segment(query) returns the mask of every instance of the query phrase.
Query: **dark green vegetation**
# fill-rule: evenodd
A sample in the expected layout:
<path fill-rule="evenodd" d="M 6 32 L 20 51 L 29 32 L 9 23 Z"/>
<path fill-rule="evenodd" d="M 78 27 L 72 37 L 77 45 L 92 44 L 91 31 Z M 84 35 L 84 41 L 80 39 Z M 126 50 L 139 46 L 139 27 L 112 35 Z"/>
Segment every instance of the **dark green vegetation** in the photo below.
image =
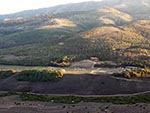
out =
<path fill-rule="evenodd" d="M 0 94 L 0 97 L 4 97 L 13 95 L 17 95 L 19 93 L 13 92 L 7 92 L 9 93 L 4 93 Z"/>
<path fill-rule="evenodd" d="M 22 94 L 24 95 L 21 95 L 22 100 L 27 101 L 44 101 L 48 102 L 47 101 L 51 102 L 52 101 L 56 103 L 67 103 L 72 104 L 82 102 L 89 102 L 104 103 L 122 104 L 128 104 L 143 103 L 150 103 L 150 96 L 149 94 L 145 95 L 134 96 L 122 97 L 80 97 L 70 96 L 66 97 L 68 96 L 64 97 L 53 97 L 38 95 L 26 94 Z"/>
<path fill-rule="evenodd" d="M 0 71 L 0 79 L 5 79 L 17 73 L 15 72 L 17 71 L 11 70 L 7 70 L 9 71 Z"/>
<path fill-rule="evenodd" d="M 64 71 L 62 70 L 26 70 L 19 72 L 14 71 L 16 70 L 11 70 L 7 71 L 0 71 L 0 79 L 5 79 L 14 75 L 16 75 L 16 76 L 15 78 L 19 81 L 24 81 L 39 82 L 45 82 L 52 81 L 56 81 L 62 78 L 64 73 Z"/>
<path fill-rule="evenodd" d="M 26 71 L 19 72 L 17 75 L 17 80 L 20 81 L 27 81 L 36 82 L 40 82 L 55 81 L 61 79 L 63 76 L 63 72 L 62 72 L 58 70 L 57 71 L 53 70 L 44 70 L 40 71 L 36 70 L 24 70 Z"/>
<path fill-rule="evenodd" d="M 106 0 L 99 2 L 89 2 L 76 4 L 66 5 L 45 9 L 40 10 L 23 12 L 12 15 L 0 16 L 0 18 L 5 20 L 0 20 L 0 64 L 23 65 L 38 65 L 69 66 L 72 61 L 68 61 L 64 63 L 63 59 L 65 56 L 69 57 L 73 57 L 75 61 L 86 59 L 88 59 L 93 56 L 98 57 L 101 61 L 107 60 L 116 62 L 119 65 L 134 65 L 143 67 L 150 64 L 150 32 L 149 34 L 150 26 L 150 16 L 149 14 L 150 10 L 149 5 L 150 5 L 148 0 Z M 4 19 L 5 17 L 12 19 Z M 56 11 L 53 13 L 51 12 Z M 21 17 L 23 18 L 16 18 Z"/>
<path fill-rule="evenodd" d="M 51 59 L 50 65 L 55 67 L 59 66 L 57 67 L 66 67 L 70 66 L 72 61 L 73 61 L 75 57 L 73 56 L 65 56 L 62 58 L 57 58 Z"/>
<path fill-rule="evenodd" d="M 38 95 L 34 94 L 20 93 L 10 92 L 8 93 L 0 94 L 0 97 L 2 97 L 14 95 L 20 95 L 21 99 L 24 101 L 40 101 L 47 102 L 60 103 L 73 104 L 81 102 L 88 102 L 105 103 L 122 104 L 127 104 L 144 103 L 150 103 L 150 95 L 148 94 L 139 95 L 135 96 L 126 96 L 122 97 L 124 96 L 108 97 L 84 97 L 68 96 L 58 96 L 60 97 L 56 96 L 55 97 L 44 95 Z"/>

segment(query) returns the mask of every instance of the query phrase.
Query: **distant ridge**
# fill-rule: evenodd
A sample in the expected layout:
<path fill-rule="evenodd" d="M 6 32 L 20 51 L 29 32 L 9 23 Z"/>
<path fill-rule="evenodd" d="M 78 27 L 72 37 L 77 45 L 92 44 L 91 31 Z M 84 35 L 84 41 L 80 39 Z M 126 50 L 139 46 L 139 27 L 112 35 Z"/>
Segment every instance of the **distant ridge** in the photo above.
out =
<path fill-rule="evenodd" d="M 77 11 L 92 10 L 100 7 L 104 5 L 106 3 L 103 1 L 98 2 L 94 1 L 91 1 L 87 2 L 75 3 L 63 5 L 52 6 L 54 7 L 43 8 L 31 10 L 27 10 L 11 14 L 4 15 L 0 15 L 0 19 L 11 18 L 23 17 L 26 18 L 31 17 L 37 15 L 45 14 L 50 13 L 54 14 L 59 13 L 66 12 Z"/>
<path fill-rule="evenodd" d="M 31 65 L 50 65 L 50 61 L 56 62 L 56 59 L 61 60 L 67 56 L 75 58 L 74 61 L 84 60 L 94 56 L 102 60 L 106 60 L 115 62 L 119 64 L 124 64 L 141 65 L 150 64 L 150 14 L 149 16 L 150 8 L 150 4 L 149 0 L 104 0 L 100 2 L 86 2 L 56 6 L 54 7 L 35 10 L 25 11 L 9 15 L 1 16 L 0 27 L 0 64 Z M 5 18 L 11 18 L 9 19 L 2 20 Z"/>

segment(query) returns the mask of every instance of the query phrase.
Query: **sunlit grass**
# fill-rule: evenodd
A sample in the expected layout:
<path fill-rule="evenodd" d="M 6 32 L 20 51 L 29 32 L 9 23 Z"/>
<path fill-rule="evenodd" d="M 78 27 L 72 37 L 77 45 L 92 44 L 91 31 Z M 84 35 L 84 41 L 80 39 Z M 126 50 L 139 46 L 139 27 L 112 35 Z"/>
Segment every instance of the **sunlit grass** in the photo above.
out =
<path fill-rule="evenodd" d="M 9 65 L 0 65 L 0 70 L 13 70 L 11 69 L 20 71 L 23 70 L 43 70 L 48 68 L 48 67 L 34 66 L 17 66 L 11 65 L 13 66 Z"/>
<path fill-rule="evenodd" d="M 120 72 L 119 68 L 87 68 L 89 69 L 81 68 L 68 68 L 70 67 L 66 68 L 57 67 L 41 66 L 15 66 L 11 65 L 13 66 L 9 65 L 0 65 L 0 70 L 14 70 L 18 71 L 27 70 L 42 70 L 53 69 L 57 69 L 55 70 L 60 69 L 65 69 L 64 75 L 65 74 L 79 75 L 86 74 L 110 74 Z"/>

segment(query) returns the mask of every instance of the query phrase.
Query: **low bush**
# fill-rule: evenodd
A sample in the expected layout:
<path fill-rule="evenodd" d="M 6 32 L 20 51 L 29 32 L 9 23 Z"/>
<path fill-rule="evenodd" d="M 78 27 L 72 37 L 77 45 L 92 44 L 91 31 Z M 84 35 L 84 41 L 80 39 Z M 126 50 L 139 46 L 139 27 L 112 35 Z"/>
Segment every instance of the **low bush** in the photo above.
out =
<path fill-rule="evenodd" d="M 122 73 L 123 77 L 128 78 L 134 77 L 138 78 L 142 77 L 146 77 L 150 76 L 150 68 L 146 68 L 142 69 L 138 69 L 134 70 L 135 69 L 127 70 Z"/>
<path fill-rule="evenodd" d="M 58 80 L 63 77 L 63 72 L 60 70 L 41 70 L 43 71 L 37 70 L 26 70 L 24 71 L 23 71 L 17 74 L 16 80 L 17 79 L 19 81 L 26 81 L 37 82 L 41 82 L 54 81 Z"/>
<path fill-rule="evenodd" d="M 129 69 L 127 69 L 120 73 L 113 73 L 112 76 L 118 77 L 122 77 L 130 79 L 131 78 L 137 78 L 150 77 L 150 68 L 144 67 L 146 68 Z"/>
<path fill-rule="evenodd" d="M 4 79 L 9 77 L 16 73 L 16 71 L 14 70 L 9 70 L 5 71 L 0 71 L 0 79 Z"/>
<path fill-rule="evenodd" d="M 68 96 L 62 96 L 56 97 L 58 96 L 53 97 L 44 95 L 41 95 L 29 94 L 24 93 L 20 95 L 21 99 L 24 101 L 40 101 L 47 102 L 62 103 L 73 104 L 81 102 L 87 102 L 85 103 L 89 102 L 104 103 L 122 104 L 128 104 L 143 103 L 150 103 L 150 95 L 148 94 L 139 95 L 133 96 L 124 96 L 108 97 L 84 97 Z"/>

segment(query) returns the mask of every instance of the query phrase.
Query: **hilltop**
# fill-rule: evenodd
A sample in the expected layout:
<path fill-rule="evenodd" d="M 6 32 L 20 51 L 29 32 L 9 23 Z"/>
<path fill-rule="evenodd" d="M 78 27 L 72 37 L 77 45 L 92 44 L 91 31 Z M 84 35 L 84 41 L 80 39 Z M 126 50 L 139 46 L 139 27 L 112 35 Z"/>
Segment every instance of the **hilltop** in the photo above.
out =
<path fill-rule="evenodd" d="M 54 7 L 35 10 L 29 11 L 25 11 L 13 14 L 0 16 L 0 64 L 30 65 L 50 65 L 50 61 L 54 61 L 57 59 L 61 60 L 66 56 L 70 58 L 74 58 L 73 61 L 77 61 L 81 60 L 88 59 L 93 56 L 97 57 L 101 60 L 108 60 L 124 64 L 128 63 L 132 64 L 136 62 L 135 64 L 149 64 L 150 56 L 150 36 L 149 32 L 150 28 L 150 18 L 149 14 L 150 8 L 150 2 L 147 0 L 135 0 L 131 1 L 127 0 L 104 0 L 100 2 L 87 2 L 72 4 L 63 5 Z"/>

